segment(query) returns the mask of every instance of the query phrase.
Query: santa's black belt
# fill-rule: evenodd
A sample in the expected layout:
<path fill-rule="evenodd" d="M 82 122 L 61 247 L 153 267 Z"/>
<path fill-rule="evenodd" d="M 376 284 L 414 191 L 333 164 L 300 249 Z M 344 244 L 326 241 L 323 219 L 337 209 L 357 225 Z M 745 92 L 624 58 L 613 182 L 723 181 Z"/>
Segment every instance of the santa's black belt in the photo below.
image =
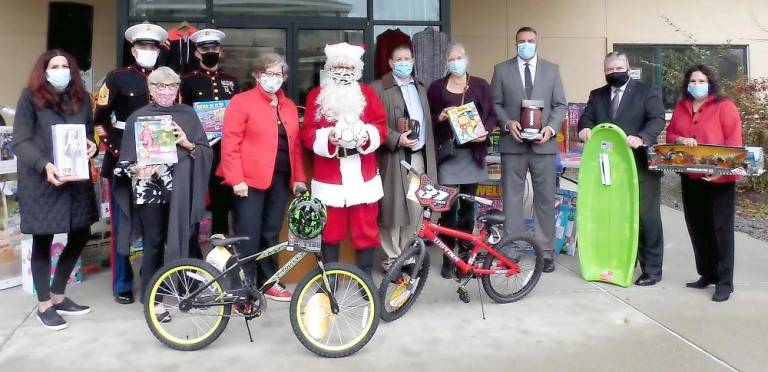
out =
<path fill-rule="evenodd" d="M 354 148 L 350 149 L 339 147 L 338 150 L 336 157 L 341 159 L 342 158 L 346 158 L 354 155 L 356 154 L 360 154 L 358 150 Z"/>

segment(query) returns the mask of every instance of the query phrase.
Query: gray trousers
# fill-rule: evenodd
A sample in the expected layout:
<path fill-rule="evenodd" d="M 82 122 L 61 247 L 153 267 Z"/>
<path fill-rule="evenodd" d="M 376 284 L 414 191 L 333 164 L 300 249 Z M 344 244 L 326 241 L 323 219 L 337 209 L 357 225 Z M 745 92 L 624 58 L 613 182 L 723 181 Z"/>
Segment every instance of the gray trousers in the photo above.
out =
<path fill-rule="evenodd" d="M 530 172 L 533 189 L 533 203 L 535 239 L 543 249 L 545 258 L 553 258 L 554 254 L 555 220 L 554 209 L 555 203 L 556 169 L 556 160 L 554 154 L 537 154 L 530 151 L 525 153 L 515 154 L 502 154 L 502 193 L 505 217 L 505 234 L 527 235 L 524 220 L 523 196 L 525 188 L 526 173 Z"/>

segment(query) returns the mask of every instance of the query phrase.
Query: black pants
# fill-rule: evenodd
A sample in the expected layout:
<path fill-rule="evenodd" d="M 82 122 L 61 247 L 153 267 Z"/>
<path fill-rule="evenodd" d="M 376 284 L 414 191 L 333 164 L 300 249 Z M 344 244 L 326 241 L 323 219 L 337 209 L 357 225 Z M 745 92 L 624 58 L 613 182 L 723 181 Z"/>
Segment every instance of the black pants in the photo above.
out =
<path fill-rule="evenodd" d="M 638 252 L 637 256 L 643 273 L 652 278 L 660 280 L 662 276 L 663 254 L 664 249 L 663 230 L 660 208 L 661 198 L 661 173 L 648 170 L 647 155 L 644 151 L 635 151 L 636 162 L 639 187 L 639 229 Z"/>
<path fill-rule="evenodd" d="M 692 180 L 683 174 L 681 180 L 684 214 L 694 253 L 697 272 L 703 278 L 727 289 L 733 291 L 734 251 L 735 189 L 735 183 L 712 183 L 701 180 Z"/>
<path fill-rule="evenodd" d="M 232 187 L 223 184 L 223 179 L 215 174 L 217 168 L 220 162 L 221 148 L 221 142 L 219 142 L 212 147 L 213 151 L 213 159 L 212 170 L 209 182 L 210 208 L 211 212 L 212 234 L 223 234 L 227 237 L 230 233 L 229 218 L 229 214 L 233 207 L 233 199 L 234 197 Z"/>
<path fill-rule="evenodd" d="M 90 233 L 90 227 L 86 227 L 71 231 L 67 235 L 67 243 L 58 260 L 52 283 L 50 280 L 51 264 L 51 252 L 50 250 L 54 235 L 50 234 L 33 235 L 32 245 L 31 266 L 33 281 L 39 302 L 44 302 L 50 300 L 50 294 L 64 294 L 67 282 L 73 270 L 77 260 L 86 244 Z"/>
<path fill-rule="evenodd" d="M 476 208 L 474 203 L 468 202 L 461 199 L 457 199 L 452 206 L 450 210 L 442 214 L 438 223 L 443 227 L 454 228 L 469 233 L 474 230 Z M 452 185 L 448 187 L 458 188 L 459 192 L 470 195 L 477 195 L 478 184 L 472 184 Z M 455 238 L 441 235 L 440 239 L 445 242 L 447 246 L 453 248 L 455 244 Z"/>
<path fill-rule="evenodd" d="M 241 243 L 238 248 L 238 252 L 242 258 L 262 251 L 276 244 L 282 225 L 289 193 L 289 173 L 275 172 L 270 188 L 263 190 L 249 188 L 247 197 L 235 197 L 234 208 L 235 234 L 239 236 L 249 236 L 250 240 Z M 245 275 L 259 285 L 275 274 L 275 256 L 258 261 L 258 278 L 256 274 L 256 263 L 252 262 L 243 265 L 243 270 Z"/>
<path fill-rule="evenodd" d="M 150 280 L 162 266 L 164 262 L 164 254 L 167 235 L 168 219 L 168 204 L 145 204 L 141 205 L 135 205 L 135 209 L 138 213 L 143 231 L 143 248 L 141 273 L 142 295 L 143 302 L 145 292 L 149 290 Z"/>

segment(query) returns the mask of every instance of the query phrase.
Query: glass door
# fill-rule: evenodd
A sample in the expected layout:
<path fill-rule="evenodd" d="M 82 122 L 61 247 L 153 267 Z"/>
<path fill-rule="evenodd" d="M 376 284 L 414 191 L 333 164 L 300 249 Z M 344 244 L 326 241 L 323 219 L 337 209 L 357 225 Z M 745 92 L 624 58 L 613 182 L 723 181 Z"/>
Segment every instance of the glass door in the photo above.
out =
<path fill-rule="evenodd" d="M 325 61 L 324 48 L 326 44 L 332 44 L 342 42 L 346 42 L 352 44 L 363 44 L 365 39 L 365 34 L 363 29 L 328 29 L 306 28 L 295 28 L 296 46 L 296 59 L 291 79 L 293 82 L 294 91 L 298 93 L 298 99 L 297 103 L 304 107 L 306 103 L 306 98 L 311 89 L 319 85 L 322 74 Z M 366 65 L 366 69 L 370 68 Z"/>
<path fill-rule="evenodd" d="M 223 49 L 222 64 L 224 71 L 235 76 L 238 80 L 243 91 L 250 89 L 254 86 L 254 81 L 251 75 L 251 71 L 257 57 L 262 54 L 267 53 L 276 53 L 287 59 L 287 39 L 287 29 L 281 29 L 224 28 L 220 29 L 227 34 Z"/>

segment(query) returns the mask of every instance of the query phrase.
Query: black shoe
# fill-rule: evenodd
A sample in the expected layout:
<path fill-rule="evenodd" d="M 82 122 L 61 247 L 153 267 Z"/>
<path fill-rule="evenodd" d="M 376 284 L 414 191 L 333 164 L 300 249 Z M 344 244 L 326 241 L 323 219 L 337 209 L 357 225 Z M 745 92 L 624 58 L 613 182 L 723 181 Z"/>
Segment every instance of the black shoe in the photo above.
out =
<path fill-rule="evenodd" d="M 54 304 L 53 307 L 59 315 L 83 315 L 88 314 L 92 309 L 88 306 L 80 305 L 76 303 L 67 297 L 65 297 L 63 301 L 58 304 Z"/>
<path fill-rule="evenodd" d="M 453 279 L 454 269 L 455 265 L 453 263 L 448 257 L 444 256 L 443 257 L 443 261 L 440 273 L 442 278 L 447 279 Z"/>
<path fill-rule="evenodd" d="M 719 302 L 723 302 L 728 300 L 730 295 L 732 291 L 731 289 L 719 286 L 717 286 L 716 289 L 715 293 L 713 294 L 712 301 Z"/>
<path fill-rule="evenodd" d="M 37 310 L 37 318 L 44 327 L 51 330 L 62 330 L 68 327 L 68 323 L 57 313 L 56 309 L 52 306 L 42 313 Z"/>
<path fill-rule="evenodd" d="M 645 274 L 643 274 L 635 281 L 635 285 L 642 286 L 652 286 L 656 284 L 660 281 L 660 279 L 654 278 L 649 276 Z"/>
<path fill-rule="evenodd" d="M 549 259 L 545 258 L 543 261 L 543 267 L 542 271 L 545 273 L 551 273 L 555 271 L 555 266 L 554 259 Z"/>
<path fill-rule="evenodd" d="M 132 292 L 123 292 L 125 293 L 120 293 L 114 296 L 115 301 L 119 304 L 132 304 L 134 301 L 134 297 Z"/>
<path fill-rule="evenodd" d="M 703 289 L 707 288 L 709 285 L 714 284 L 714 281 L 700 277 L 697 281 L 686 283 L 686 287 L 690 288 Z"/>

